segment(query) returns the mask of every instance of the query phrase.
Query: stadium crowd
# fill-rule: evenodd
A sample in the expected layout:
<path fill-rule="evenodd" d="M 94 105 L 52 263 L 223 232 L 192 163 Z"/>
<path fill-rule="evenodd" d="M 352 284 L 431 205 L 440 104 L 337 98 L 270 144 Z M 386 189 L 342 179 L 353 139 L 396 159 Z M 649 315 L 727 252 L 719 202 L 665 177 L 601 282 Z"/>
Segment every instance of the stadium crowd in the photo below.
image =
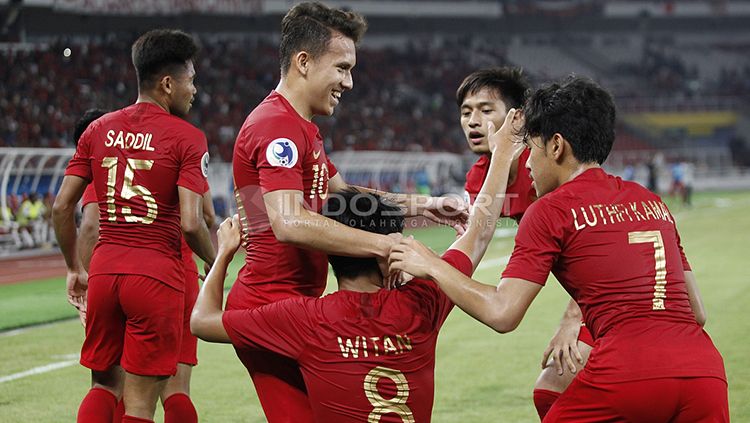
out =
<path fill-rule="evenodd" d="M 317 119 L 328 149 L 338 151 L 350 149 L 371 150 L 464 152 L 464 145 L 459 127 L 455 124 L 458 113 L 454 102 L 455 90 L 463 75 L 478 67 L 508 64 L 504 50 L 493 43 L 468 37 L 445 39 L 434 38 L 410 39 L 402 48 L 365 46 L 359 49 L 354 74 L 355 89 L 344 94 L 345 105 L 333 117 Z M 2 50 L 0 54 L 7 65 L 0 68 L 0 75 L 5 83 L 0 86 L 0 147 L 59 147 L 72 145 L 70 132 L 76 116 L 91 106 L 113 110 L 134 102 L 132 95 L 136 88 L 129 51 L 130 36 L 110 35 L 77 39 L 57 39 L 33 49 Z M 198 93 L 190 120 L 206 133 L 212 156 L 229 162 L 237 132 L 247 113 L 262 100 L 278 81 L 276 42 L 266 37 L 212 35 L 200 38 L 203 48 L 198 65 Z M 650 92 L 658 86 L 662 93 L 687 93 L 698 75 L 678 57 L 664 52 L 656 46 L 645 50 L 641 63 L 637 65 L 644 83 L 641 89 Z M 725 69 L 717 83 L 704 88 L 719 94 L 738 94 L 750 92 L 746 77 L 750 68 Z"/>

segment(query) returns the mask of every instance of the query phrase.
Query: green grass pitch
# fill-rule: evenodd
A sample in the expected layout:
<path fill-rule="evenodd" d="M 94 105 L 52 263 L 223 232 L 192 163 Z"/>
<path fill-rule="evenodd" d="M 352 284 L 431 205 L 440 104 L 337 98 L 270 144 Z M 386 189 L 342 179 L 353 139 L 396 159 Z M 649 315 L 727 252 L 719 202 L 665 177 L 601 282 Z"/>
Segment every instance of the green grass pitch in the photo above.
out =
<path fill-rule="evenodd" d="M 531 400 L 531 389 L 538 374 L 541 354 L 554 330 L 568 299 L 564 292 L 553 279 L 542 291 L 519 328 L 511 334 L 498 335 L 455 309 L 443 328 L 438 347 L 436 371 L 436 390 L 433 420 L 437 422 L 532 422 L 537 420 Z M 750 320 L 748 313 L 750 291 L 747 287 L 748 237 L 750 233 L 750 193 L 723 193 L 698 195 L 692 209 L 673 207 L 686 251 L 697 276 L 708 313 L 707 329 L 724 357 L 729 380 L 730 408 L 733 422 L 750 421 L 750 366 L 743 364 L 750 353 Z M 230 346 L 199 343 L 199 364 L 193 372 L 192 395 L 202 422 L 263 422 L 264 418 L 248 376 Z M 77 406 L 89 387 L 89 371 L 76 364 L 47 372 L 0 383 L 0 420 L 4 422 L 74 422 Z M 76 320 L 67 319 L 17 332 L 0 333 L 0 378 L 50 364 L 75 360 L 83 338 L 83 330 Z M 0 330 L 60 319 L 74 315 L 64 299 L 64 279 L 60 278 L 0 287 Z M 475 278 L 488 283 L 496 283 L 503 266 L 497 263 L 512 250 L 512 238 L 495 238 Z M 444 250 L 454 238 L 450 229 L 432 228 L 414 231 L 415 236 L 439 251 Z M 235 275 L 240 264 L 237 260 L 229 275 Z M 157 422 L 162 419 L 161 409 L 157 407 Z M 335 289 L 335 282 L 329 278 L 329 289 Z"/>

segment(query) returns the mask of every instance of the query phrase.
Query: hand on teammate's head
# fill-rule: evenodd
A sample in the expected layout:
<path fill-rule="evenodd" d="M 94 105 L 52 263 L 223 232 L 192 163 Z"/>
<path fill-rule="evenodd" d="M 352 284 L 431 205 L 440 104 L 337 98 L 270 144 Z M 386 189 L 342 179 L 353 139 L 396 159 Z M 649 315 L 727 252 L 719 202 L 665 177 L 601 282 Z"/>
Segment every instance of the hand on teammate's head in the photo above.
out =
<path fill-rule="evenodd" d="M 503 125 L 499 128 L 495 128 L 494 123 L 490 121 L 488 123 L 488 146 L 491 153 L 509 157 L 515 159 L 520 155 L 524 148 L 522 136 L 522 131 L 524 123 L 524 115 L 522 109 L 511 108 L 507 114 Z"/>
<path fill-rule="evenodd" d="M 239 216 L 236 214 L 230 218 L 226 218 L 221 224 L 217 232 L 219 253 L 233 255 L 239 247 L 241 238 L 241 232 L 239 220 Z"/>

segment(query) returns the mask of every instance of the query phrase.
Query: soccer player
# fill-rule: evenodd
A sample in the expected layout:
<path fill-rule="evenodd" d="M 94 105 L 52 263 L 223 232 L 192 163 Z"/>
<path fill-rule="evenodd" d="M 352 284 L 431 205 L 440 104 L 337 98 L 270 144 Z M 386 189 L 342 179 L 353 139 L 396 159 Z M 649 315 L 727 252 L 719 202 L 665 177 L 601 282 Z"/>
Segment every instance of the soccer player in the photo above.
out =
<path fill-rule="evenodd" d="M 362 16 L 353 12 L 329 8 L 319 3 L 300 3 L 292 8 L 282 20 L 280 50 L 281 79 L 279 85 L 249 114 L 238 135 L 233 154 L 233 170 L 237 201 L 246 252 L 246 262 L 228 296 L 227 309 L 250 309 L 290 297 L 318 297 L 323 293 L 327 272 L 326 254 L 379 258 L 383 269 L 387 269 L 386 258 L 393 240 L 384 235 L 357 230 L 317 214 L 329 194 L 350 188 L 327 157 L 318 127 L 312 122 L 313 116 L 331 116 L 343 93 L 353 87 L 352 70 L 356 63 L 355 45 L 365 32 L 366 24 Z M 237 348 L 238 356 L 249 371 L 267 419 L 272 423 L 311 421 L 311 411 L 302 376 L 295 361 L 277 354 L 249 349 Z M 468 216 L 465 204 L 454 198 L 434 198 L 422 196 L 383 194 L 388 200 L 406 209 L 407 216 L 419 214 L 461 229 Z"/>
<path fill-rule="evenodd" d="M 67 285 L 80 293 L 88 283 L 86 334 L 80 362 L 92 370 L 92 387 L 79 408 L 78 421 L 110 422 L 118 399 L 122 395 L 125 406 L 124 422 L 151 421 L 158 398 L 169 376 L 175 374 L 179 357 L 184 309 L 185 284 L 179 246 L 180 230 L 193 250 L 207 263 L 212 263 L 215 254 L 202 213 L 202 196 L 205 192 L 208 156 L 205 136 L 185 120 L 195 94 L 193 61 L 198 49 L 194 39 L 184 32 L 172 30 L 154 30 L 143 35 L 133 44 L 132 55 L 139 86 L 139 95 L 135 104 L 105 115 L 89 125 L 81 137 L 74 156 L 69 164 L 54 206 L 54 223 L 57 237 L 68 268 Z M 94 183 L 100 211 L 100 237 L 92 255 L 88 276 L 83 267 L 77 249 L 74 210 L 88 182 Z M 117 373 L 118 365 L 125 370 L 124 383 Z"/>
<path fill-rule="evenodd" d="M 314 420 L 318 422 L 349 422 L 382 421 L 429 422 L 433 403 L 435 351 L 438 332 L 454 304 L 431 282 L 415 279 L 399 289 L 383 290 L 383 277 L 375 259 L 330 255 L 329 260 L 337 278 L 339 291 L 321 298 L 297 296 L 252 309 L 222 311 L 223 283 L 226 269 L 240 243 L 239 218 L 224 221 L 218 233 L 219 249 L 216 263 L 202 288 L 191 319 L 191 327 L 194 333 L 206 341 L 231 343 L 238 349 L 260 349 L 272 351 L 298 361 L 308 390 Z M 443 258 L 463 274 L 470 275 L 483 255 L 492 237 L 501 206 L 510 166 L 521 143 L 514 144 L 508 126 L 497 133 L 502 144 L 492 157 L 489 177 L 481 193 L 491 200 L 473 209 L 467 232 L 448 249 Z M 381 234 L 400 233 L 403 227 L 403 213 L 399 207 L 383 202 L 377 195 L 352 191 L 332 194 L 322 213 L 343 225 Z"/>
<path fill-rule="evenodd" d="M 179 360 L 176 374 L 168 379 L 160 396 L 165 412 L 165 423 L 184 423 L 197 422 L 197 413 L 190 397 L 190 381 L 193 366 L 197 365 L 197 338 L 190 333 L 189 324 L 190 314 L 198 294 L 198 270 L 193 257 L 193 252 L 182 236 L 180 246 L 185 282 L 183 329 Z M 84 270 L 88 271 L 93 250 L 99 236 L 99 209 L 94 184 L 88 184 L 81 199 L 82 209 L 82 217 L 78 235 L 78 249 Z M 88 109 L 76 124 L 74 131 L 74 140 L 76 145 L 89 124 L 107 112 L 100 109 Z M 207 186 L 202 201 L 204 219 L 208 228 L 214 227 L 215 213 L 210 193 Z M 79 294 L 71 290 L 68 294 L 68 301 L 78 309 L 81 322 L 85 328 L 85 293 Z M 124 412 L 124 403 L 119 401 L 112 420 L 119 423 Z M 83 298 L 83 303 L 76 303 L 73 298 Z M 122 370 L 117 373 L 122 375 Z"/>
<path fill-rule="evenodd" d="M 727 386 L 722 357 L 700 325 L 702 307 L 694 275 L 682 251 L 673 216 L 659 197 L 638 185 L 604 173 L 600 166 L 611 150 L 614 139 L 615 108 L 610 94 L 587 79 L 574 78 L 538 90 L 524 106 L 526 136 L 531 152 L 527 163 L 539 199 L 529 207 L 520 224 L 513 255 L 497 287 L 476 282 L 447 265 L 424 246 L 408 238 L 393 248 L 390 260 L 392 269 L 435 280 L 443 291 L 463 310 L 500 333 L 514 331 L 551 272 L 577 302 L 596 341 L 589 362 L 546 414 L 544 422 L 628 421 L 647 422 L 728 421 Z"/>
<path fill-rule="evenodd" d="M 486 178 L 490 157 L 485 130 L 488 122 L 493 122 L 495 126 L 501 125 L 509 109 L 522 107 L 530 90 L 530 86 L 520 68 L 501 67 L 481 69 L 468 75 L 457 89 L 456 98 L 460 113 L 460 122 L 470 150 L 480 157 L 466 175 L 465 192 L 466 201 L 473 204 Z M 533 394 L 534 406 L 542 419 L 554 402 L 572 381 L 577 371 L 585 365 L 593 344 L 592 335 L 581 321 L 580 310 L 575 302 L 571 300 L 556 334 L 543 354 L 542 371 L 535 384 Z M 525 166 L 531 150 L 525 149 L 511 168 L 505 201 L 501 215 L 519 222 L 526 210 L 536 198 L 529 171 Z M 566 372 L 562 369 L 563 362 L 570 371 Z M 548 366 L 548 358 L 553 362 Z"/>

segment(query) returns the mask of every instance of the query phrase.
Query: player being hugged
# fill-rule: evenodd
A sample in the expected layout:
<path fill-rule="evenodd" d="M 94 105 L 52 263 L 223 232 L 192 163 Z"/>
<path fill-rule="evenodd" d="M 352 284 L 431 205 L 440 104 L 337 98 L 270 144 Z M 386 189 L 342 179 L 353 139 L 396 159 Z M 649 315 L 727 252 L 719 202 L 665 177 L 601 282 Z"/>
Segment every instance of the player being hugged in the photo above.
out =
<path fill-rule="evenodd" d="M 86 336 L 81 353 L 81 364 L 92 370 L 92 388 L 79 407 L 78 422 L 111 422 L 117 400 L 122 396 L 125 408 L 124 422 L 140 422 L 152 420 L 157 400 L 168 377 L 176 373 L 183 330 L 184 274 L 181 264 L 180 239 L 181 232 L 192 249 L 207 263 L 212 263 L 215 255 L 203 216 L 202 197 L 205 191 L 208 160 L 206 139 L 202 132 L 185 121 L 195 94 L 193 62 L 199 48 L 187 33 L 172 30 L 154 30 L 143 35 L 133 44 L 132 55 L 139 86 L 139 95 L 135 104 L 107 114 L 90 124 L 81 137 L 74 156 L 69 164 L 53 210 L 55 231 L 68 268 L 68 291 L 78 294 L 72 302 L 79 302 L 84 292 L 87 296 Z M 100 214 L 100 235 L 92 256 L 87 279 L 76 245 L 75 208 L 89 181 L 94 186 Z M 118 364 L 125 371 L 124 380 L 118 373 Z"/>
<path fill-rule="evenodd" d="M 356 64 L 356 44 L 366 31 L 366 24 L 362 15 L 349 11 L 332 9 L 320 3 L 305 2 L 294 6 L 282 20 L 280 50 L 281 79 L 278 86 L 247 117 L 238 134 L 233 153 L 233 170 L 237 202 L 246 253 L 246 262 L 230 292 L 227 302 L 227 310 L 250 309 L 291 297 L 319 297 L 324 291 L 327 274 L 327 254 L 379 258 L 383 271 L 387 272 L 386 258 L 394 240 L 384 235 L 355 229 L 318 214 L 329 194 L 353 189 L 363 192 L 372 191 L 348 185 L 328 157 L 318 127 L 312 122 L 313 116 L 331 116 L 345 92 L 353 88 L 352 71 Z M 236 351 L 251 376 L 267 419 L 270 423 L 312 421 L 312 415 L 302 376 L 295 361 L 274 353 L 237 346 Z M 422 215 L 439 222 L 449 224 L 461 231 L 468 217 L 466 205 L 458 199 L 378 193 L 386 200 L 402 208 L 407 216 Z"/>
<path fill-rule="evenodd" d="M 548 412 L 544 422 L 619 421 L 650 422 L 729 422 L 726 378 L 722 358 L 702 327 L 705 317 L 694 276 L 683 252 L 673 216 L 659 197 L 639 185 L 607 174 L 600 167 L 610 152 L 614 139 L 615 108 L 610 94 L 588 79 L 572 78 L 562 83 L 549 85 L 533 94 L 524 108 L 526 139 L 531 152 L 527 164 L 539 199 L 529 207 L 521 222 L 511 258 L 498 287 L 478 283 L 449 266 L 422 244 L 407 238 L 391 250 L 391 269 L 434 280 L 459 308 L 501 333 L 514 331 L 551 272 L 579 305 L 596 344 L 586 366 Z"/>

